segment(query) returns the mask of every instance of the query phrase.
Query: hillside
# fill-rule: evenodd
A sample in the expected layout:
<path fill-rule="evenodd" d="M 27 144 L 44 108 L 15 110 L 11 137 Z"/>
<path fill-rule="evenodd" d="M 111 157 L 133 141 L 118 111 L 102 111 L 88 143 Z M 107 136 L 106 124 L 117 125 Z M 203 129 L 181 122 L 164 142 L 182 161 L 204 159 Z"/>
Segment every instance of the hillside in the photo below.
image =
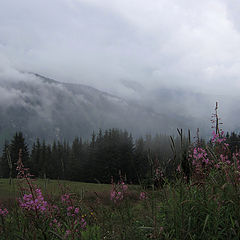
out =
<path fill-rule="evenodd" d="M 160 132 L 167 133 L 178 127 L 186 127 L 190 120 L 164 114 L 160 114 L 148 107 L 143 106 L 135 102 L 125 100 L 119 97 L 98 90 L 89 86 L 78 84 L 62 83 L 34 73 L 21 73 L 21 78 L 17 80 L 11 79 L 0 79 L 0 86 L 1 95 L 0 108 L 0 118 L 1 142 L 5 138 L 9 138 L 16 131 L 22 131 L 26 136 L 28 142 L 32 142 L 36 136 L 49 141 L 55 139 L 64 140 L 62 139 L 71 140 L 76 136 L 89 137 L 93 130 L 98 131 L 98 129 L 119 128 L 128 130 L 136 136 L 142 135 L 153 132 Z"/>

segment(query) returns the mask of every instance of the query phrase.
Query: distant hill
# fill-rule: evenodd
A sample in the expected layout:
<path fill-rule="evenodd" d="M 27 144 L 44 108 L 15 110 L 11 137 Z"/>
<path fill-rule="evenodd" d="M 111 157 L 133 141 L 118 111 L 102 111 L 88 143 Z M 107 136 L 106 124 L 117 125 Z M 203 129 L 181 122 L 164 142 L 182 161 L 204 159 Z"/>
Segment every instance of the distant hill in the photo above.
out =
<path fill-rule="evenodd" d="M 0 79 L 0 92 L 5 93 L 0 95 L 0 123 L 1 141 L 12 136 L 17 131 L 23 131 L 29 143 L 38 137 L 47 141 L 52 141 L 53 139 L 66 140 L 71 140 L 76 136 L 80 136 L 89 138 L 93 130 L 98 131 L 98 129 L 119 128 L 128 130 L 136 136 L 157 132 L 168 133 L 176 129 L 177 127 L 188 128 L 192 121 L 192 119 L 172 115 L 157 113 L 151 108 L 142 105 L 132 101 L 130 102 L 121 98 L 85 85 L 78 84 L 62 83 L 57 81 L 35 73 L 21 73 L 21 78 L 17 80 L 11 79 Z"/>

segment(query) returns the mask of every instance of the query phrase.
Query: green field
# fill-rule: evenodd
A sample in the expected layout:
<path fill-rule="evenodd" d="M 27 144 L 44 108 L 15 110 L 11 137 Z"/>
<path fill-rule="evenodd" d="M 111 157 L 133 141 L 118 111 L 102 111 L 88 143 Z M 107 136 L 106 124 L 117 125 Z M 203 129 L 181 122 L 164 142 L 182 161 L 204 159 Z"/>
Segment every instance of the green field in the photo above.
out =
<path fill-rule="evenodd" d="M 56 197 L 61 195 L 63 190 L 72 193 L 76 194 L 85 198 L 90 196 L 94 194 L 94 193 L 101 194 L 105 193 L 110 191 L 112 185 L 108 184 L 102 184 L 88 183 L 76 182 L 60 180 L 41 179 L 37 179 L 32 182 L 38 186 L 38 187 L 42 189 L 43 194 L 51 195 L 56 196 Z M 19 184 L 19 180 L 15 179 L 13 179 L 11 185 L 9 179 L 0 179 L 0 202 L 5 202 L 12 199 L 15 199 L 15 197 L 19 196 L 19 190 L 18 186 Z"/>
<path fill-rule="evenodd" d="M 32 183 L 42 190 L 44 199 L 49 206 L 49 210 L 43 212 L 25 209 L 19 206 L 19 202 L 14 199 L 22 196 L 19 191 L 18 180 L 15 179 L 10 187 L 8 179 L 0 179 L 1 204 L 0 208 L 7 207 L 9 212 L 0 224 L 1 239 L 56 239 L 78 239 L 91 240 L 110 239 L 115 240 L 127 239 L 131 240 L 164 239 L 239 239 L 240 235 L 239 221 L 240 217 L 240 190 L 238 182 L 232 182 L 236 178 L 230 167 L 227 176 L 218 171 L 212 171 L 204 181 L 192 180 L 188 183 L 180 177 L 173 182 L 165 182 L 161 188 L 156 190 L 144 190 L 139 186 L 115 184 L 117 191 L 124 193 L 122 198 L 110 197 L 115 189 L 110 185 L 51 180 L 37 180 Z M 62 202 L 61 197 L 65 194 L 70 195 L 71 202 Z M 77 214 L 69 215 L 69 208 L 78 209 Z M 59 212 L 53 212 L 53 204 L 58 206 Z M 53 228 L 54 221 L 60 226 Z M 146 197 L 140 198 L 143 191 Z M 86 226 L 81 225 L 82 221 L 86 222 Z M 126 192 L 122 186 L 127 186 Z M 28 188 L 25 193 L 30 193 Z M 77 228 L 79 232 L 75 232 Z"/>

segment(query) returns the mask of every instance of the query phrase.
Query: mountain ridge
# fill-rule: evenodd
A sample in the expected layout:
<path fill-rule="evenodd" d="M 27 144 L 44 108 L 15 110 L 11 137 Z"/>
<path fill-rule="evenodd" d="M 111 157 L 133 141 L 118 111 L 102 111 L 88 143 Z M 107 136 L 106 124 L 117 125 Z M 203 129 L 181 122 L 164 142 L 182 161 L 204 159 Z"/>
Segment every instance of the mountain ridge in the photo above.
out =
<path fill-rule="evenodd" d="M 36 73 L 22 73 L 21 80 L 4 81 L 0 81 L 0 86 L 9 96 L 9 101 L 1 101 L 0 106 L 1 111 L 0 116 L 1 121 L 0 125 L 2 140 L 9 137 L 17 131 L 22 131 L 25 135 L 29 142 L 33 142 L 38 137 L 49 142 L 53 141 L 54 139 L 71 141 L 74 137 L 79 136 L 89 138 L 92 132 L 101 129 L 117 128 L 124 129 L 132 133 L 136 136 L 144 135 L 148 133 L 160 132 L 167 133 L 166 126 L 172 129 L 177 127 L 181 124 L 176 124 L 176 120 L 170 119 L 164 114 L 160 114 L 151 110 L 151 108 L 144 107 L 136 103 L 129 102 L 122 98 L 99 90 L 90 86 L 80 84 L 68 83 L 62 83 L 55 80 Z"/>

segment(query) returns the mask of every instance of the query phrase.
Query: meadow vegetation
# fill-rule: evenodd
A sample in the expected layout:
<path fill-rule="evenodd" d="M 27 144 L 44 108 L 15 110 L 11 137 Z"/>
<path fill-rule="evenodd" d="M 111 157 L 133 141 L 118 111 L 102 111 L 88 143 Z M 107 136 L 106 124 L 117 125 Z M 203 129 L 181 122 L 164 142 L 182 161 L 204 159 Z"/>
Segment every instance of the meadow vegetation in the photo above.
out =
<path fill-rule="evenodd" d="M 50 180 L 46 179 L 36 180 L 30 175 L 31 169 L 25 168 L 22 159 L 22 151 L 20 150 L 16 169 L 18 177 L 9 183 L 9 179 L 0 179 L 1 198 L 0 207 L 0 239 L 81 239 L 85 240 L 116 239 L 138 239 L 142 240 L 153 239 L 240 239 L 240 233 L 240 154 L 239 149 L 231 150 L 226 137 L 219 125 L 217 106 L 212 120 L 213 132 L 210 141 L 206 143 L 197 137 L 193 143 L 189 137 L 184 137 L 182 131 L 178 130 L 180 138 L 178 152 L 175 139 L 171 137 L 171 146 L 173 156 L 169 165 L 176 166 L 170 174 L 161 164 L 154 164 L 155 159 L 148 159 L 150 167 L 148 178 L 139 179 L 139 184 L 135 185 L 129 183 L 126 174 L 122 176 L 120 171 L 118 178 L 111 177 L 111 184 L 97 184 Z M 6 193 L 4 198 L 2 192 Z"/>

